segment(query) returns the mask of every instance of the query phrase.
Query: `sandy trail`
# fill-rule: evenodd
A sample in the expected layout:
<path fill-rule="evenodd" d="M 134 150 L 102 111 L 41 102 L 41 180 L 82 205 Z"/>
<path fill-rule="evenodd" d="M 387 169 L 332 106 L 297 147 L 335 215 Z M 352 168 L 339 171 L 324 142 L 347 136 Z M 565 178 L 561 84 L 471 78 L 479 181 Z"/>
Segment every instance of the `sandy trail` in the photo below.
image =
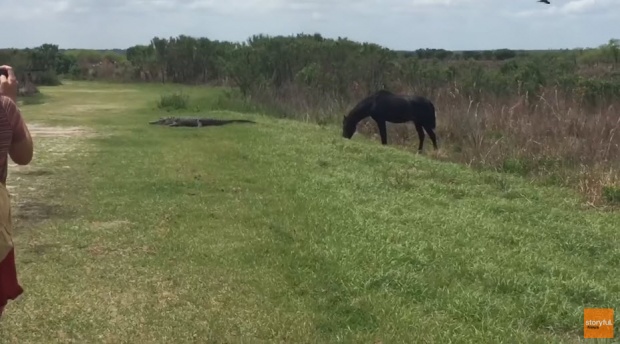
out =
<path fill-rule="evenodd" d="M 54 199 L 46 199 L 44 194 L 47 187 L 54 182 L 55 175 L 58 168 L 68 169 L 71 167 L 59 165 L 58 161 L 69 153 L 76 152 L 83 143 L 83 138 L 94 135 L 94 131 L 84 127 L 71 127 L 47 126 L 36 123 L 29 123 L 28 126 L 34 141 L 35 150 L 33 160 L 29 165 L 21 166 L 13 163 L 9 157 L 7 186 L 12 198 L 13 215 L 16 232 L 23 228 L 29 228 L 58 214 L 61 210 L 59 205 L 53 203 Z"/>
<path fill-rule="evenodd" d="M 33 138 L 48 137 L 68 137 L 83 136 L 91 133 L 91 131 L 86 128 L 82 127 L 57 127 L 45 126 L 34 123 L 27 125 L 30 131 Z"/>

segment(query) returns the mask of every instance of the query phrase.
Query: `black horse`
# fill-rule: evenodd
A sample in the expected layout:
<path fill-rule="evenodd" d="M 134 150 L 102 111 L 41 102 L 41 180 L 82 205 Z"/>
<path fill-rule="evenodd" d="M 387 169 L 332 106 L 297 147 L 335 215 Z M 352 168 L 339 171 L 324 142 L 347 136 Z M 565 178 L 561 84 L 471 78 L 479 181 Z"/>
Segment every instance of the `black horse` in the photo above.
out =
<path fill-rule="evenodd" d="M 380 90 L 361 100 L 343 119 L 343 124 L 342 133 L 343 137 L 350 139 L 356 131 L 357 124 L 363 119 L 369 116 L 376 122 L 380 132 L 382 145 L 387 145 L 386 122 L 397 123 L 413 122 L 417 131 L 419 138 L 419 146 L 418 151 L 422 152 L 423 144 L 425 138 L 424 129 L 427 132 L 433 144 L 435 151 L 438 147 L 434 130 L 436 126 L 435 106 L 429 99 L 419 96 L 408 96 L 398 95 L 386 90 Z"/>

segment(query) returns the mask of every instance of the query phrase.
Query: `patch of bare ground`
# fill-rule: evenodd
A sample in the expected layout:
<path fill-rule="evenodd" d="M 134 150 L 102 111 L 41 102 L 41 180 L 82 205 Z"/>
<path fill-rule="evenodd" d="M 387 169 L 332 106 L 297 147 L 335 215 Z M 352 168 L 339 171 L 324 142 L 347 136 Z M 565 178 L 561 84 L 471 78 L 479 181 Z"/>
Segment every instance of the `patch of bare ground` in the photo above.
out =
<path fill-rule="evenodd" d="M 100 89 L 73 89 L 68 90 L 63 88 L 62 92 L 83 93 L 121 93 L 134 92 L 138 92 L 138 90 L 129 88 L 117 88 L 113 89 L 106 90 Z"/>
<path fill-rule="evenodd" d="M 76 104 L 67 106 L 67 111 L 71 113 L 80 113 L 98 111 L 113 111 L 117 110 L 118 111 L 123 110 L 128 107 L 123 105 L 109 104 L 110 103 L 104 104 L 91 103 L 89 104 Z"/>
<path fill-rule="evenodd" d="M 80 148 L 84 138 L 95 134 L 91 129 L 82 127 L 54 127 L 33 123 L 28 126 L 34 141 L 35 150 L 32 162 L 28 165 L 23 166 L 17 165 L 9 160 L 9 174 L 7 180 L 7 188 L 11 194 L 13 218 L 16 233 L 23 229 L 32 227 L 55 217 L 60 217 L 64 212 L 62 204 L 58 204 L 55 199 L 47 194 L 49 186 L 59 182 L 56 176 L 59 168 L 67 169 L 71 167 L 57 164 L 65 155 L 77 153 L 86 154 Z"/>
<path fill-rule="evenodd" d="M 88 135 L 92 135 L 95 133 L 93 131 L 87 128 L 83 127 L 59 127 L 45 126 L 34 123 L 28 125 L 30 131 L 33 137 L 33 138 L 50 137 L 82 137 Z"/>

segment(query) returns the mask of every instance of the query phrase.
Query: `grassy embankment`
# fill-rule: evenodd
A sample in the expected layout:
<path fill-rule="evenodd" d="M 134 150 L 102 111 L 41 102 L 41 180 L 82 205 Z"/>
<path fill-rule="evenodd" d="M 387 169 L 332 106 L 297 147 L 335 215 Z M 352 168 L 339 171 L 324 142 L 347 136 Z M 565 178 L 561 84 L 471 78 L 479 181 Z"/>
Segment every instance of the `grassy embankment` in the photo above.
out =
<path fill-rule="evenodd" d="M 238 124 L 200 129 L 151 126 L 146 123 L 162 115 L 154 106 L 164 86 L 111 85 L 90 83 L 71 83 L 58 87 L 41 87 L 45 95 L 39 104 L 25 105 L 22 110 L 29 123 L 88 127 L 99 136 L 38 137 L 35 161 L 29 169 L 11 168 L 8 183 L 14 186 L 17 227 L 16 239 L 19 274 L 26 294 L 8 306 L 0 328 L 4 343 L 96 342 L 323 342 L 388 343 L 459 342 L 496 343 L 510 341 L 533 343 L 574 342 L 583 334 L 583 307 L 617 307 L 620 303 L 620 288 L 616 280 L 620 267 L 619 214 L 583 210 L 575 192 L 555 187 L 535 187 L 516 176 L 474 172 L 460 165 L 440 162 L 357 136 L 351 141 L 340 138 L 339 129 L 267 117 L 224 112 L 200 113 L 213 118 L 254 118 L 258 124 Z M 217 91 L 186 87 L 189 96 L 205 95 L 202 106 L 217 101 Z M 19 204 L 39 204 L 29 208 L 30 219 Z"/>

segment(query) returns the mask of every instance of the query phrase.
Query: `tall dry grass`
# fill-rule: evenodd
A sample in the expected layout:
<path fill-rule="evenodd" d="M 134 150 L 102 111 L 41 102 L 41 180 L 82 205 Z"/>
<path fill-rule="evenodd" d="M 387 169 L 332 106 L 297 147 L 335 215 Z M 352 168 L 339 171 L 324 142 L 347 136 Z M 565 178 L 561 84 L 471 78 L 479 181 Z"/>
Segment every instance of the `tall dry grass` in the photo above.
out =
<path fill-rule="evenodd" d="M 489 169 L 522 175 L 540 183 L 573 187 L 582 193 L 587 204 L 594 206 L 620 204 L 620 107 L 620 103 L 605 104 L 595 107 L 584 105 L 579 97 L 570 97 L 553 88 L 542 90 L 539 95 L 534 97 L 529 94 L 518 94 L 509 97 L 497 98 L 482 95 L 476 100 L 462 92 L 456 84 L 449 88 L 433 89 L 421 89 L 402 84 L 392 88 L 392 92 L 427 95 L 437 107 L 437 133 L 440 146 L 439 152 L 432 152 L 432 146 L 427 136 L 424 149 L 434 158 L 465 164 L 474 168 Z M 353 85 L 346 98 L 323 94 L 291 84 L 281 88 L 276 92 L 268 89 L 252 91 L 252 100 L 266 106 L 282 116 L 322 123 L 341 123 L 342 116 L 369 91 Z M 408 147 L 414 152 L 417 148 L 418 137 L 412 124 L 389 124 L 388 129 L 388 143 Z M 378 128 L 370 118 L 358 124 L 358 133 L 378 138 Z"/>

